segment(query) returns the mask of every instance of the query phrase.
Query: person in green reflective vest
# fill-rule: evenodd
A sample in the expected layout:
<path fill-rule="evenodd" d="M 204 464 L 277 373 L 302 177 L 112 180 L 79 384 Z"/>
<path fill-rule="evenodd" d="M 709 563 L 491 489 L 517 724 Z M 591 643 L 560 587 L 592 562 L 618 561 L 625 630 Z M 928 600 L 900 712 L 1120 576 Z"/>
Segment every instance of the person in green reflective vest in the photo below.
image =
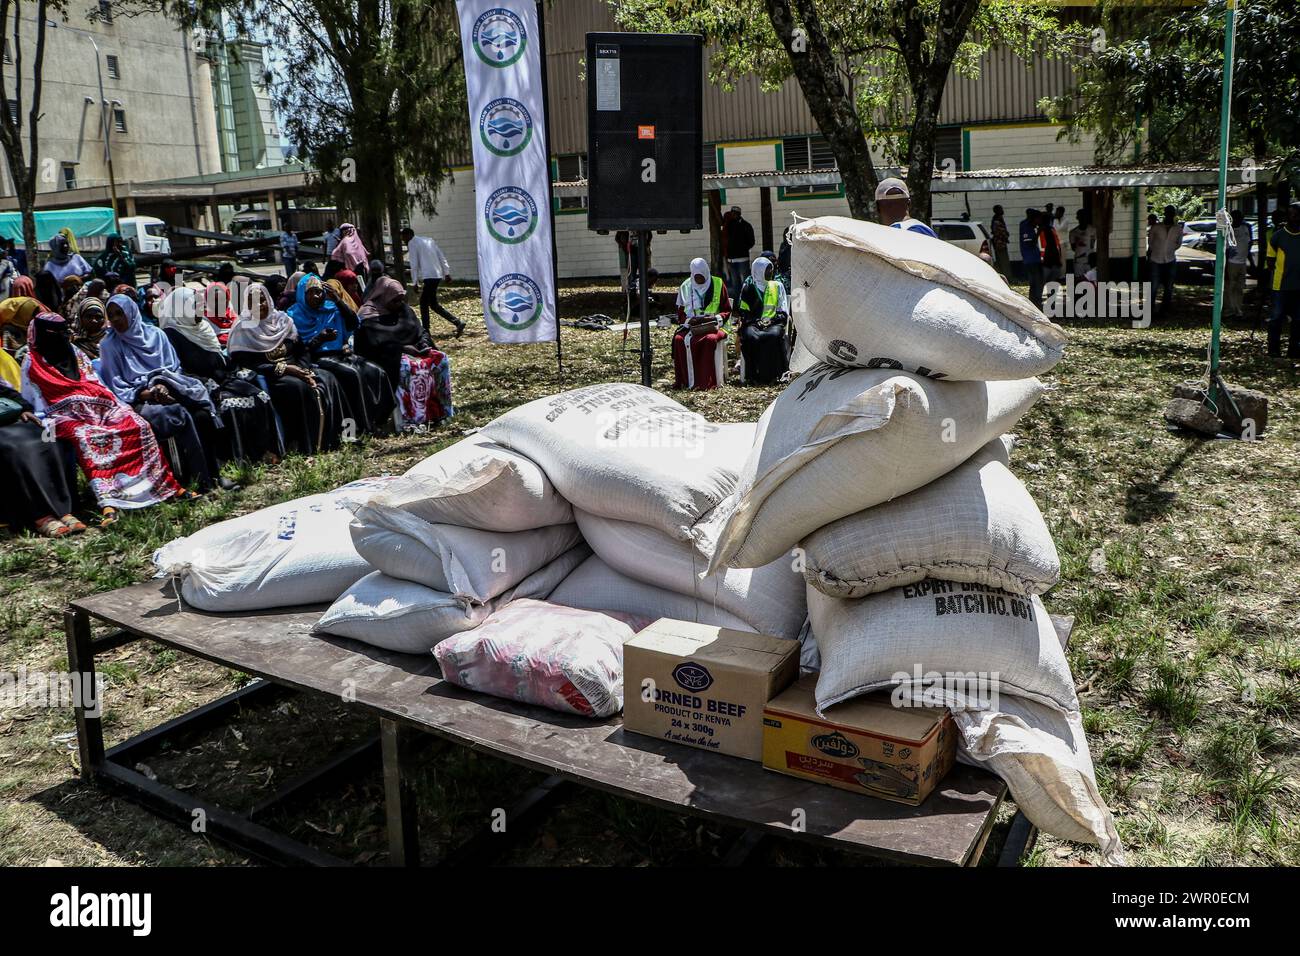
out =
<path fill-rule="evenodd" d="M 689 388 L 695 390 L 713 389 L 724 383 L 728 332 L 726 326 L 730 311 L 730 303 L 723 279 L 712 275 L 706 259 L 697 257 L 691 263 L 689 276 L 680 286 L 677 297 L 677 321 L 679 326 L 673 338 L 672 349 L 675 372 L 675 388 Z"/>
<path fill-rule="evenodd" d="M 740 377 L 745 384 L 768 384 L 776 381 L 788 370 L 790 345 L 787 329 L 789 321 L 789 300 L 783 284 L 775 278 L 774 264 L 766 256 L 754 260 L 750 276 L 746 278 L 739 297 L 738 314 L 739 320 L 738 343 L 741 354 Z"/>

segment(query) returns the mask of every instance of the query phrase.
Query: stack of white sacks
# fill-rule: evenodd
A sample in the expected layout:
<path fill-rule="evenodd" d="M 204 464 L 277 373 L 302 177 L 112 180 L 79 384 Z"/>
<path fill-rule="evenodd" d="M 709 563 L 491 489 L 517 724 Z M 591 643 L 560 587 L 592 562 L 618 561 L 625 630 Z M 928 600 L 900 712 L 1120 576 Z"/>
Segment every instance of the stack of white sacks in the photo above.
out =
<path fill-rule="evenodd" d="M 1007 467 L 1011 429 L 1043 392 L 1035 377 L 1061 358 L 1065 336 L 976 257 L 926 237 L 833 216 L 797 224 L 793 236 L 798 375 L 755 425 L 714 425 L 657 391 L 622 383 L 589 386 L 523 405 L 397 477 L 277 506 L 170 543 L 155 556 L 160 572 L 179 577 L 184 600 L 205 610 L 244 610 L 332 600 L 316 630 L 403 652 L 427 653 L 444 641 L 439 660 L 480 663 L 467 633 L 487 622 L 498 643 L 534 619 L 542 631 L 548 605 L 610 612 L 634 625 L 665 616 L 801 639 L 804 664 L 820 669 L 816 694 L 821 708 L 879 688 L 896 687 L 899 698 L 950 706 L 959 730 L 959 756 L 1001 775 L 1031 821 L 1048 833 L 1100 844 L 1108 861 L 1122 859 L 1113 821 L 1097 790 L 1068 664 L 1040 598 L 1060 574 L 1056 552 L 1038 507 Z M 996 680 L 993 704 L 929 679 L 934 673 L 985 674 Z M 621 666 L 602 646 L 587 670 L 570 668 L 561 695 Z M 616 712 L 623 689 L 602 676 L 601 704 L 580 712 Z M 580 624 L 570 614 L 555 626 L 568 642 Z M 329 513 L 304 539 L 302 514 Z M 536 628 L 518 643 L 537 644 Z"/>

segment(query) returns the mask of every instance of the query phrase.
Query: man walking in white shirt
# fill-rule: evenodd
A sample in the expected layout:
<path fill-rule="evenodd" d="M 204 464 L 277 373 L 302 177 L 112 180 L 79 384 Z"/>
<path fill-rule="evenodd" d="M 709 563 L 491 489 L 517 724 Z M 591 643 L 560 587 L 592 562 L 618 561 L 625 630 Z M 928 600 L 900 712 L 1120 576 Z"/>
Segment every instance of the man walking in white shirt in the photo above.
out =
<path fill-rule="evenodd" d="M 1168 204 L 1164 209 L 1164 218 L 1150 227 L 1148 233 L 1149 258 L 1151 270 L 1152 300 L 1161 289 L 1161 303 L 1158 313 L 1161 317 L 1166 314 L 1172 299 L 1176 264 L 1176 254 L 1181 245 L 1184 233 L 1183 223 L 1178 220 L 1176 207 Z"/>
<path fill-rule="evenodd" d="M 421 289 L 420 307 L 421 321 L 425 331 L 429 332 L 429 310 L 431 309 L 454 326 L 458 338 L 464 331 L 466 325 L 438 303 L 437 292 L 440 282 L 444 280 L 450 281 L 452 277 L 448 260 L 434 239 L 417 235 L 409 227 L 401 230 L 401 237 L 407 246 L 407 253 L 412 279 Z"/>

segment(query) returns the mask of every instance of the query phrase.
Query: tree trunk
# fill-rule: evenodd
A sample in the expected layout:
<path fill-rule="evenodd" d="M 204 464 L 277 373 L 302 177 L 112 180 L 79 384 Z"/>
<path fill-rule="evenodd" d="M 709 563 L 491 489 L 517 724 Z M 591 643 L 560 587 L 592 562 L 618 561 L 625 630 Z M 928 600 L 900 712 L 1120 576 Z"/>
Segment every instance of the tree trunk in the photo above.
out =
<path fill-rule="evenodd" d="M 405 269 L 404 257 L 400 234 L 402 227 L 403 204 L 401 200 L 404 187 L 400 182 L 391 181 L 388 186 L 387 199 L 387 211 L 392 251 L 393 275 L 401 282 Z"/>
<path fill-rule="evenodd" d="M 812 0 L 793 0 L 793 5 L 798 8 L 798 24 L 790 0 L 765 0 L 773 28 L 790 56 L 793 71 L 812 114 L 835 156 L 852 216 L 863 220 L 874 217 L 874 195 L 878 177 L 854 102 L 843 84 L 831 45 L 824 31 Z M 802 29 L 802 34 L 796 38 L 796 29 Z"/>

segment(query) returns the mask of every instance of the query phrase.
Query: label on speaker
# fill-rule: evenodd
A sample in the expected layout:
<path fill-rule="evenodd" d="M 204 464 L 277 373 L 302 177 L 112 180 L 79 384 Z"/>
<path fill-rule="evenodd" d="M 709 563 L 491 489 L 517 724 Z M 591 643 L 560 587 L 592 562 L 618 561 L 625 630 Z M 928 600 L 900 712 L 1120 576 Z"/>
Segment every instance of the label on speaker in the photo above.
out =
<path fill-rule="evenodd" d="M 621 66 L 617 47 L 602 47 L 597 47 L 596 72 L 596 110 L 601 111 L 621 111 Z"/>

